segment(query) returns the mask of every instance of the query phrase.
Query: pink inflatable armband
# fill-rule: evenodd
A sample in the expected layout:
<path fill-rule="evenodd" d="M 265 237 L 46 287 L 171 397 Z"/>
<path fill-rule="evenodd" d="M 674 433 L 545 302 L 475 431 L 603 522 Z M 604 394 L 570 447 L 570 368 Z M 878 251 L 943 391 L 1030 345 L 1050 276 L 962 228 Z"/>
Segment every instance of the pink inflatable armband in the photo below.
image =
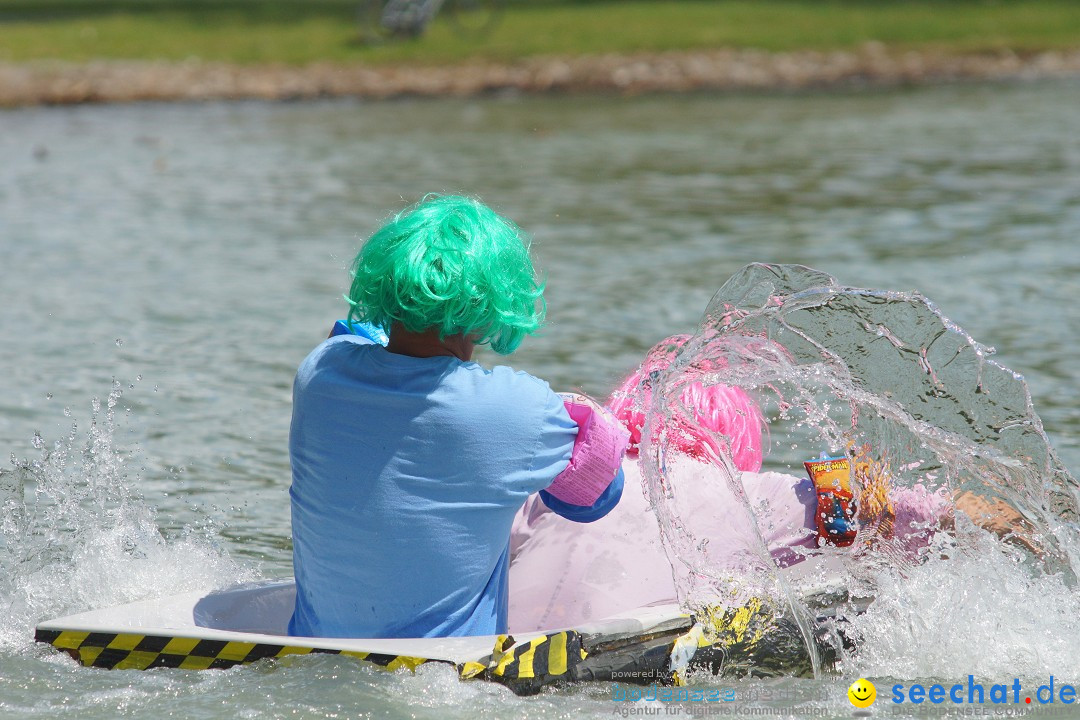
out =
<path fill-rule="evenodd" d="M 629 432 L 607 411 L 590 403 L 584 397 L 564 395 L 564 405 L 571 418 L 579 427 L 570 462 L 546 491 L 559 500 L 574 505 L 586 507 L 592 506 L 610 485 L 618 472 L 629 442 Z"/>

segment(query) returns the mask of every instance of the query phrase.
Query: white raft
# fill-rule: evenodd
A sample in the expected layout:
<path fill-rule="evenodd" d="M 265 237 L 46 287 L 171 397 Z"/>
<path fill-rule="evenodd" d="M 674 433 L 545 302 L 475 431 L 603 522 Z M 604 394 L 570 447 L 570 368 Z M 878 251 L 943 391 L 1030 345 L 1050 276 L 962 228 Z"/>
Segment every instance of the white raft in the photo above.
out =
<path fill-rule="evenodd" d="M 348 655 L 390 670 L 411 669 L 429 661 L 454 665 L 462 679 L 485 679 L 506 685 L 519 694 L 533 694 L 549 683 L 616 679 L 622 682 L 680 684 L 687 669 L 704 668 L 723 675 L 805 675 L 812 671 L 809 653 L 796 624 L 768 602 L 753 600 L 741 607 L 707 612 L 707 617 L 694 618 L 673 605 L 645 607 L 573 628 L 509 635 L 444 638 L 363 639 L 297 637 L 286 635 L 296 593 L 293 580 L 250 583 L 211 593 L 196 592 L 81 613 L 40 623 L 34 638 L 66 652 L 87 667 L 114 669 L 146 669 L 151 668 L 214 669 L 287 656 L 317 653 Z M 828 663 L 836 656 L 835 612 L 823 610 L 818 619 L 818 655 Z"/>

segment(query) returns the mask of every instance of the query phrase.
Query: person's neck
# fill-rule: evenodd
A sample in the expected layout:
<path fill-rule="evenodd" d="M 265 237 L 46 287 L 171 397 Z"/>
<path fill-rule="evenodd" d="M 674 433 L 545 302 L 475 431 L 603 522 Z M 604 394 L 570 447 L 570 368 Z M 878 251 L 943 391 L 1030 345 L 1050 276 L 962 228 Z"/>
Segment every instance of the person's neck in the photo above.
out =
<path fill-rule="evenodd" d="M 463 361 L 470 361 L 476 344 L 462 333 L 440 338 L 438 329 L 432 328 L 419 332 L 408 331 L 402 324 L 396 322 L 391 325 L 387 350 L 392 353 L 420 358 L 444 356 L 455 357 Z"/>

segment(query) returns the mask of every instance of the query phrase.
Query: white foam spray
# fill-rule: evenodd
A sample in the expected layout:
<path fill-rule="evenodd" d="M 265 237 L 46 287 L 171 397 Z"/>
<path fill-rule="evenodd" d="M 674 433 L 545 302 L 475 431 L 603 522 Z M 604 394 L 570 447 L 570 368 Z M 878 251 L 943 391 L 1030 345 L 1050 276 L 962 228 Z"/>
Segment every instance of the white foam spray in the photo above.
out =
<path fill-rule="evenodd" d="M 253 576 L 213 544 L 213 528 L 187 528 L 175 537 L 164 537 L 155 521 L 155 511 L 138 492 L 139 475 L 129 472 L 130 454 L 115 445 L 116 409 L 124 392 L 116 381 L 104 404 L 95 397 L 88 425 L 82 432 L 74 419 L 69 434 L 50 443 L 38 433 L 31 439 L 36 456 L 24 460 L 11 456 L 11 467 L 0 472 L 0 608 L 0 649 L 16 650 L 31 645 L 34 623 L 53 616 L 184 591 L 216 587 Z"/>

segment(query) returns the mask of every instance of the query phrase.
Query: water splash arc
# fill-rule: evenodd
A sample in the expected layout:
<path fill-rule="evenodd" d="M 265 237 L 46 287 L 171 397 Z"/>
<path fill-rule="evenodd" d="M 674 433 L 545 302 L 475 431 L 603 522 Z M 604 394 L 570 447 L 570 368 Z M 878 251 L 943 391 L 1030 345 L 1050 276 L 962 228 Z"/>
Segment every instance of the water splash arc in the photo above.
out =
<path fill-rule="evenodd" d="M 773 560 L 761 531 L 769 512 L 748 502 L 741 472 L 726 458 L 706 474 L 686 470 L 686 462 L 663 428 L 673 426 L 672 416 L 692 417 L 693 410 L 679 400 L 690 383 L 736 386 L 754 395 L 766 416 L 770 441 L 765 465 L 796 475 L 803 461 L 822 452 L 852 456 L 862 453 L 889 472 L 889 482 L 896 491 L 918 486 L 953 499 L 969 495 L 976 503 L 1005 505 L 1017 512 L 1017 531 L 990 545 L 1007 554 L 1020 544 L 1038 551 L 1020 553 L 1024 572 L 1074 585 L 1080 556 L 1076 542 L 1080 487 L 1051 447 L 1023 376 L 992 360 L 993 349 L 982 345 L 921 294 L 845 287 L 828 274 L 802 266 L 753 264 L 733 276 L 713 297 L 694 336 L 655 381 L 642 447 L 645 482 L 674 571 L 681 602 L 691 610 L 720 600 L 737 602 L 751 595 L 770 594 L 799 618 L 807 615 L 799 594 L 830 576 L 861 595 L 874 596 L 888 577 L 902 576 L 935 554 L 974 555 L 987 547 L 985 532 L 961 516 L 947 538 L 914 554 L 897 542 L 860 541 L 851 547 L 805 551 L 821 568 L 791 583 Z M 711 549 L 699 505 L 717 508 L 723 503 L 736 507 L 748 526 L 744 547 Z M 730 438 L 716 436 L 717 446 L 730 448 Z M 870 492 L 856 483 L 856 494 Z"/>

